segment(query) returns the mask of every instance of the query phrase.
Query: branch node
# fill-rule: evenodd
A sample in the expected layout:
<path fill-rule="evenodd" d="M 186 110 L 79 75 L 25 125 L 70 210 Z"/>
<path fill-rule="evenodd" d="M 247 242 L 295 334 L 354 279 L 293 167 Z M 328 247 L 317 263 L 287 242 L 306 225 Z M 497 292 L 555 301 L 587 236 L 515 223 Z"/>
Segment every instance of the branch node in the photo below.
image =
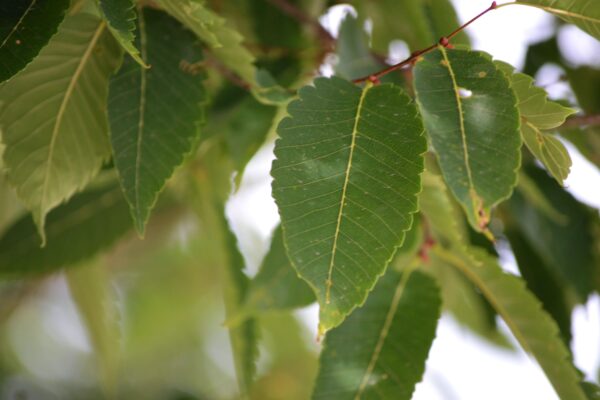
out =
<path fill-rule="evenodd" d="M 371 75 L 368 77 L 368 81 L 369 81 L 375 85 L 379 85 L 381 83 L 380 79 L 376 76 L 375 75 Z"/>

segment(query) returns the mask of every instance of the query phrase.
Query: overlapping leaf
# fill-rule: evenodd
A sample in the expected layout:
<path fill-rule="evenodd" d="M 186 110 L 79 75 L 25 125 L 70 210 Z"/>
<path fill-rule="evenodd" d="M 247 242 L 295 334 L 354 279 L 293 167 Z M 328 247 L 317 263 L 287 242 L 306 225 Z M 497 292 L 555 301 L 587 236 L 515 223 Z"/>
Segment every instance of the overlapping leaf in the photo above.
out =
<path fill-rule="evenodd" d="M 139 44 L 144 58 L 153 66 L 149 69 L 145 69 L 131 59 L 126 59 L 118 74 L 111 78 L 109 96 L 109 113 L 114 160 L 138 233 L 143 234 L 145 225 L 160 193 L 168 179 L 193 149 L 199 138 L 199 124 L 203 119 L 203 107 L 206 95 L 203 85 L 203 75 L 190 66 L 202 60 L 202 53 L 193 34 L 185 29 L 175 20 L 163 12 L 145 8 L 140 15 Z"/>
<path fill-rule="evenodd" d="M 247 295 L 250 282 L 244 271 L 245 265 L 243 257 L 238 249 L 237 240 L 234 234 L 230 229 L 224 215 L 224 209 L 221 209 L 222 213 L 219 217 L 221 221 L 223 243 L 221 243 L 223 252 L 222 261 L 226 263 L 225 268 L 225 296 L 226 317 L 230 317 L 239 313 L 243 305 L 243 302 Z M 256 370 L 256 361 L 258 354 L 258 343 L 256 331 L 256 320 L 248 319 L 241 324 L 230 327 L 229 332 L 230 341 L 233 353 L 236 375 L 242 397 L 246 397 L 249 392 Z"/>
<path fill-rule="evenodd" d="M 131 226 L 128 216 L 127 205 L 117 184 L 100 189 L 92 190 L 75 196 L 72 200 L 49 213 L 47 224 L 48 245 L 42 249 L 31 216 L 25 216 L 14 224 L 0 239 L 0 274 L 14 276 L 41 274 L 55 271 L 61 268 L 69 266 L 89 258 L 98 252 L 108 247 L 129 230 Z"/>
<path fill-rule="evenodd" d="M 359 16 L 370 18 L 373 24 L 373 35 L 372 40 L 374 49 L 380 52 L 387 53 L 389 44 L 392 40 L 404 40 L 412 51 L 427 47 L 436 42 L 443 36 L 447 35 L 459 26 L 455 11 L 450 0 L 405 0 L 400 2 L 395 0 L 362 0 L 351 2 L 358 10 Z M 454 39 L 454 43 L 469 44 L 468 38 L 465 33 L 461 33 Z"/>
<path fill-rule="evenodd" d="M 231 158 L 236 169 L 235 181 L 238 186 L 241 181 L 245 168 L 248 163 L 265 141 L 270 131 L 277 112 L 277 108 L 262 104 L 250 96 L 247 96 L 238 106 L 231 110 L 226 126 L 224 128 Z"/>
<path fill-rule="evenodd" d="M 600 40 L 600 3 L 595 0 L 516 0 L 520 3 L 542 9 L 548 12 L 552 13 L 566 21 L 574 24 L 591 35 Z"/>
<path fill-rule="evenodd" d="M 320 330 L 325 331 L 339 325 L 354 308 L 362 303 L 388 264 L 412 223 L 412 215 L 417 209 L 416 195 L 420 190 L 420 175 L 423 169 L 423 153 L 426 147 L 418 112 L 407 95 L 392 85 L 367 86 L 363 89 L 339 78 L 317 78 L 314 86 L 303 87 L 299 93 L 300 98 L 288 106 L 290 117 L 283 120 L 277 129 L 280 136 L 275 148 L 276 159 L 272 166 L 273 194 L 279 208 L 288 255 L 298 272 L 314 289 L 320 304 Z"/>
<path fill-rule="evenodd" d="M 597 95 L 600 90 L 600 70 L 588 67 L 581 67 L 574 69 L 567 69 L 567 75 L 571 86 L 577 98 L 578 103 L 586 114 L 593 115 L 600 113 L 600 96 Z M 600 168 L 600 128 L 596 126 L 583 127 L 579 128 L 574 128 L 567 130 L 562 130 L 561 134 L 572 143 L 576 146 L 579 151 L 590 161 Z"/>
<path fill-rule="evenodd" d="M 0 233 L 1 235 L 8 226 L 22 211 L 22 206 L 18 200 L 15 190 L 6 180 L 4 176 L 0 173 Z M 0 158 L 0 171 L 3 171 L 2 162 Z M 1 158 L 2 148 L 0 144 L 0 156 Z"/>
<path fill-rule="evenodd" d="M 59 25 L 63 19 L 70 4 L 70 0 L 3 0 L 0 6 L 0 83 L 7 80 L 21 70 L 33 60 L 56 32 Z"/>
<path fill-rule="evenodd" d="M 568 297 L 568 287 L 546 263 L 543 258 L 538 254 L 525 237 L 515 226 L 505 229 L 505 233 L 510 242 L 510 246 L 517 261 L 520 273 L 527 284 L 527 288 L 541 301 L 544 308 L 553 318 L 559 327 L 562 335 L 568 345 L 571 339 L 571 314 L 572 304 L 569 304 Z"/>
<path fill-rule="evenodd" d="M 547 99 L 547 93 L 541 88 L 534 86 L 534 80 L 526 74 L 515 72 L 513 67 L 505 63 L 496 62 L 497 66 L 506 74 L 518 99 L 518 105 L 521 117 L 521 132 L 523 140 L 529 149 L 545 166 L 554 178 L 562 185 L 567 177 L 572 163 L 569 155 L 566 149 L 559 139 L 542 131 L 553 129 L 562 125 L 568 116 L 574 114 L 576 110 L 565 107 L 560 104 Z"/>
<path fill-rule="evenodd" d="M 257 99 L 269 104 L 285 102 L 290 98 L 290 94 L 278 86 L 267 72 L 258 70 L 254 64 L 255 59 L 251 52 L 242 45 L 243 37 L 240 33 L 227 25 L 225 20 L 200 2 L 189 0 L 158 0 L 157 2 L 170 14 L 191 30 L 204 42 L 211 47 L 211 54 L 215 56 L 219 62 L 235 73 L 250 86 Z"/>
<path fill-rule="evenodd" d="M 466 243 L 467 237 L 467 232 L 462 219 L 458 206 L 452 200 L 445 184 L 441 176 L 432 173 L 428 171 L 423 174 L 423 189 L 419 196 L 419 207 L 422 214 L 426 217 L 431 233 L 438 242 L 449 243 Z"/>
<path fill-rule="evenodd" d="M 69 292 L 86 328 L 89 340 L 94 349 L 94 354 L 98 360 L 101 382 L 106 398 L 115 398 L 119 374 L 120 352 L 120 320 L 117 308 L 116 299 L 110 288 L 110 278 L 108 268 L 100 262 L 91 261 L 81 268 L 73 269 L 66 272 L 66 278 L 69 288 Z"/>
<path fill-rule="evenodd" d="M 225 20 L 215 13 L 207 8 L 203 3 L 190 0 L 179 1 L 175 0 L 159 0 L 158 2 L 163 8 L 196 34 L 203 42 L 212 47 L 211 52 L 225 65 L 230 68 L 242 78 L 248 82 L 254 82 L 256 70 L 254 64 L 254 57 L 242 44 L 243 37 L 237 32 L 225 24 Z"/>
<path fill-rule="evenodd" d="M 414 81 L 418 101 L 431 142 L 437 154 L 443 175 L 449 187 L 464 209 L 471 224 L 477 230 L 486 232 L 492 207 L 510 196 L 517 180 L 517 170 L 520 165 L 520 155 L 521 139 L 519 131 L 519 115 L 516 107 L 517 101 L 506 77 L 494 64 L 489 56 L 483 53 L 464 50 L 449 50 L 440 46 L 437 50 L 426 55 L 417 62 L 414 69 Z"/>
<path fill-rule="evenodd" d="M 134 32 L 136 28 L 135 22 L 136 18 L 136 13 L 133 0 L 99 0 L 99 7 L 103 17 L 105 20 L 109 29 L 120 44 L 141 66 L 148 67 L 141 58 L 138 50 L 134 44 L 135 36 Z"/>
<path fill-rule="evenodd" d="M 21 73 L 0 88 L 0 127 L 3 143 L 6 147 L 3 158 L 9 181 L 16 187 L 19 197 L 32 212 L 40 233 L 44 237 L 44 223 L 47 212 L 81 189 L 95 176 L 103 162 L 111 155 L 107 132 L 106 102 L 109 77 L 119 64 L 121 56 L 119 47 L 107 30 L 105 24 L 91 15 L 82 13 L 66 19 L 57 33 L 36 59 Z"/>
<path fill-rule="evenodd" d="M 526 201 L 520 192 L 516 192 L 507 204 L 513 220 L 517 224 L 532 247 L 548 266 L 573 288 L 577 291 L 580 301 L 584 302 L 593 290 L 597 264 L 594 250 L 595 236 L 593 231 L 598 219 L 597 213 L 579 202 L 569 193 L 558 185 L 543 171 L 537 168 L 530 167 L 526 169 L 529 176 L 557 212 L 560 218 L 553 217 L 535 204 Z"/>
<path fill-rule="evenodd" d="M 441 305 L 439 291 L 432 279 L 420 272 L 405 272 L 401 274 L 390 270 L 379 282 L 363 307 L 351 315 L 344 324 L 328 333 L 324 343 L 324 347 L 320 357 L 320 368 L 312 399 L 337 399 L 341 400 L 370 399 L 410 399 L 417 383 L 421 380 L 429 350 L 434 338 Z"/>
<path fill-rule="evenodd" d="M 580 400 L 585 400 L 586 397 L 580 385 L 581 380 L 571 361 L 571 357 L 568 349 L 559 337 L 559 329 L 553 319 L 541 308 L 541 304 L 526 288 L 524 283 L 520 278 L 503 272 L 494 258 L 481 249 L 472 248 L 459 250 L 455 253 L 437 248 L 433 254 L 447 261 L 459 270 L 480 289 L 483 294 L 503 318 L 516 338 L 525 350 L 535 357 L 561 399 Z"/>
<path fill-rule="evenodd" d="M 284 246 L 282 229 L 278 227 L 274 232 L 271 246 L 255 278 L 251 281 L 244 304 L 244 313 L 250 315 L 257 312 L 278 311 L 306 306 L 314 301 L 314 294 L 306 283 L 299 278 L 288 257 Z"/>
<path fill-rule="evenodd" d="M 473 285 L 458 272 L 439 260 L 434 258 L 426 266 L 437 280 L 440 286 L 444 306 L 454 317 L 457 321 L 496 345 L 510 347 L 509 341 L 497 330 L 494 311 Z M 453 201 L 441 176 L 428 171 L 423 176 L 423 190 L 419 196 L 420 211 L 426 219 L 426 223 L 430 233 L 437 243 L 451 246 L 455 245 L 462 246 L 468 243 L 468 231 L 458 205 Z"/>
<path fill-rule="evenodd" d="M 374 57 L 368 45 L 369 41 L 367 34 L 364 30 L 359 20 L 350 13 L 348 13 L 341 23 L 337 41 L 336 42 L 336 53 L 338 57 L 338 61 L 335 70 L 336 74 L 347 79 L 355 79 L 370 75 L 382 69 L 385 66 Z"/>

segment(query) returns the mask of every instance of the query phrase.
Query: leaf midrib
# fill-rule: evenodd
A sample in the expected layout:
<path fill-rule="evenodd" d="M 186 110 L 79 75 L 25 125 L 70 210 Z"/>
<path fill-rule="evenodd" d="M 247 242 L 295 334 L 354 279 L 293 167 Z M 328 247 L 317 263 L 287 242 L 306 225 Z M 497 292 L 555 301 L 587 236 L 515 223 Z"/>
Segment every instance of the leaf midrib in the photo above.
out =
<path fill-rule="evenodd" d="M 415 268 L 408 268 L 403 274 L 400 281 L 397 286 L 388 311 L 384 324 L 380 333 L 374 350 L 358 390 L 355 396 L 354 400 L 360 400 L 361 397 L 368 384 L 370 378 L 380 355 L 388 335 L 400 302 L 410 277 Z"/>
<path fill-rule="evenodd" d="M 147 86 L 147 77 L 145 68 L 139 68 L 140 72 L 140 97 L 139 112 L 136 153 L 134 193 L 135 197 L 136 228 L 140 233 L 143 232 L 143 218 L 140 214 L 140 172 L 142 160 L 142 154 L 141 150 L 145 125 L 146 94 Z M 139 24 L 140 46 L 141 57 L 145 60 L 147 60 L 147 43 L 145 23 L 143 12 L 139 12 Z"/>
<path fill-rule="evenodd" d="M 358 126 L 361 119 L 361 113 L 364 101 L 369 90 L 372 88 L 373 84 L 367 83 L 364 89 L 363 89 L 358 103 L 356 115 L 353 127 L 348 161 L 346 169 L 340 202 L 340 208 L 338 213 L 335 231 L 333 238 L 332 253 L 328 270 L 328 276 L 326 282 L 326 304 L 330 304 L 331 289 L 333 285 L 332 277 L 333 273 L 333 269 L 335 262 L 335 258 L 337 250 L 337 241 L 340 234 L 340 229 L 344 208 L 346 201 L 346 193 L 349 182 L 349 178 L 352 166 L 352 161 L 356 144 L 356 138 L 358 134 Z"/>
<path fill-rule="evenodd" d="M 41 216 L 47 195 L 51 166 L 53 160 L 56 142 L 61 124 L 68 104 L 70 100 L 76 85 L 85 66 L 89 60 L 92 52 L 96 45 L 105 27 L 105 23 L 101 22 L 98 26 L 82 57 L 78 66 L 70 81 L 58 111 L 51 137 L 48 155 L 48 160 L 46 166 L 44 180 L 42 188 L 42 195 L 39 209 Z"/>
<path fill-rule="evenodd" d="M 4 47 L 13 34 L 15 33 L 17 29 L 22 23 L 24 19 L 29 13 L 35 4 L 36 4 L 37 0 L 33 0 L 29 6 L 27 8 L 23 14 L 10 32 L 0 46 L 0 49 Z"/>
<path fill-rule="evenodd" d="M 444 47 L 439 46 L 441 54 L 442 54 L 445 62 L 441 65 L 447 67 L 450 76 L 459 114 L 459 122 L 463 153 L 463 157 L 468 180 L 469 190 L 469 196 L 471 197 L 473 193 L 477 193 L 474 187 L 472 172 L 470 166 L 468 145 L 466 135 L 463 108 L 458 85 L 457 83 L 456 76 L 453 69 Z"/>

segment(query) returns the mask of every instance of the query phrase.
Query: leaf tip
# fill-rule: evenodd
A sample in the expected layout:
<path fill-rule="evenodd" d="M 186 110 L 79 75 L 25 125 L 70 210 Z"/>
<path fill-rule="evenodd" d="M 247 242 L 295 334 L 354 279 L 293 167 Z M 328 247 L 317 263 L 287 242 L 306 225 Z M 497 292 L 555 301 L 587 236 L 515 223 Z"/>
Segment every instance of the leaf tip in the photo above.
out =
<path fill-rule="evenodd" d="M 44 248 L 45 247 L 47 242 L 46 238 L 45 229 L 45 222 L 46 214 L 40 210 L 40 212 L 33 212 L 32 215 L 40 240 L 40 248 Z"/>
<path fill-rule="evenodd" d="M 145 229 L 146 223 L 143 218 L 135 217 L 134 218 L 134 224 L 138 237 L 143 240 L 145 236 Z"/>

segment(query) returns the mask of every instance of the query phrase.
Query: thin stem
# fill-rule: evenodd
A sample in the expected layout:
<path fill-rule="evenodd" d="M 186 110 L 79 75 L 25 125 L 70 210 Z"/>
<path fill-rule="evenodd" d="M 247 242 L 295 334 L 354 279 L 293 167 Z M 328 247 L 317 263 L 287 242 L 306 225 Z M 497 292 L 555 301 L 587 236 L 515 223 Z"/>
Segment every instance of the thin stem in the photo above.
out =
<path fill-rule="evenodd" d="M 381 77 L 389 73 L 400 69 L 413 63 L 419 57 L 430 52 L 440 46 L 448 47 L 450 45 L 449 41 L 468 26 L 489 12 L 499 7 L 495 0 L 488 8 L 446 36 L 442 37 L 438 42 L 424 49 L 422 49 L 412 53 L 410 57 L 401 62 L 388 67 L 371 75 L 353 80 L 354 83 L 361 83 L 367 81 L 377 82 Z"/>
<path fill-rule="evenodd" d="M 250 83 L 247 82 L 240 77 L 211 55 L 210 56 L 205 58 L 205 59 L 202 63 L 207 66 L 213 68 L 222 74 L 221 75 L 231 82 L 233 84 L 245 90 L 251 90 L 252 87 Z M 192 64 L 189 70 L 192 74 L 195 69 L 196 65 Z"/>
<path fill-rule="evenodd" d="M 467 27 L 480 18 L 489 12 L 498 8 L 496 1 L 493 1 L 491 5 L 485 10 L 464 24 L 458 28 L 446 37 L 449 41 L 451 39 L 466 28 Z"/>
<path fill-rule="evenodd" d="M 569 118 L 560 128 L 563 129 L 582 127 L 591 126 L 600 126 L 600 115 L 580 115 L 582 116 L 577 116 Z"/>

